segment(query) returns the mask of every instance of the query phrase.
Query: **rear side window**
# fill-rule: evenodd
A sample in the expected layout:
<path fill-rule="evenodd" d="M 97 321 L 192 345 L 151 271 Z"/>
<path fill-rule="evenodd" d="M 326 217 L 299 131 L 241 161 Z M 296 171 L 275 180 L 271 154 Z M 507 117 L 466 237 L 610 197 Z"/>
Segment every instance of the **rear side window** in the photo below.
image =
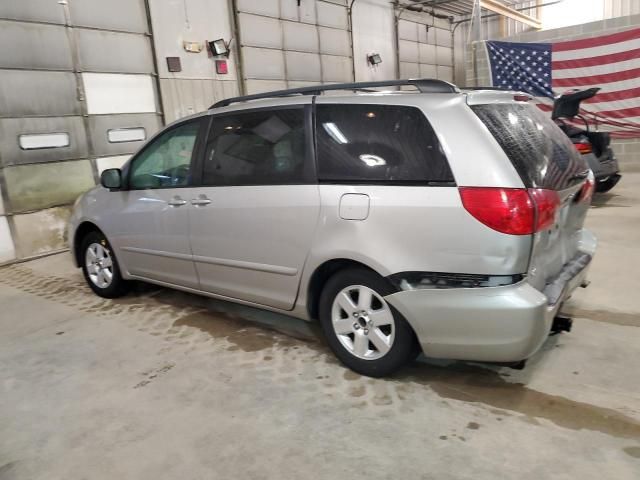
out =
<path fill-rule="evenodd" d="M 330 105 L 316 105 L 316 125 L 319 181 L 333 182 L 425 184 L 453 183 L 454 179 L 445 156 L 430 124 L 420 110 L 414 107 L 381 105 L 356 105 L 352 104 Z"/>
<path fill-rule="evenodd" d="M 588 167 L 569 139 L 555 123 L 537 107 L 527 104 L 508 103 L 510 104 L 491 104 L 470 106 L 483 122 L 509 158 L 527 187 L 532 187 L 561 190 L 581 181 L 579 177 Z"/>
<path fill-rule="evenodd" d="M 312 175 L 311 165 L 307 160 L 306 147 L 304 108 L 262 110 L 214 117 L 206 148 L 204 169 L 203 184 L 219 186 L 244 185 L 268 185 L 308 183 Z"/>

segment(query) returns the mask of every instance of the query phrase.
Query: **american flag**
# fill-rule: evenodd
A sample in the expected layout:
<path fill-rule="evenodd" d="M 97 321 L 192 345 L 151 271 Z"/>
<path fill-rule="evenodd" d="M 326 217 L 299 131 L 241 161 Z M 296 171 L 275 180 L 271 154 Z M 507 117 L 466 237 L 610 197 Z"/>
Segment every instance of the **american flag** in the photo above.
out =
<path fill-rule="evenodd" d="M 596 96 L 581 103 L 581 114 L 593 125 L 602 130 L 610 131 L 613 137 L 624 138 L 640 138 L 640 27 L 616 33 L 589 38 L 551 43 L 526 43 L 487 41 L 487 46 L 493 86 L 527 92 L 539 99 L 538 106 L 545 111 L 550 111 L 554 96 L 570 90 L 582 90 L 593 87 L 602 88 Z"/>

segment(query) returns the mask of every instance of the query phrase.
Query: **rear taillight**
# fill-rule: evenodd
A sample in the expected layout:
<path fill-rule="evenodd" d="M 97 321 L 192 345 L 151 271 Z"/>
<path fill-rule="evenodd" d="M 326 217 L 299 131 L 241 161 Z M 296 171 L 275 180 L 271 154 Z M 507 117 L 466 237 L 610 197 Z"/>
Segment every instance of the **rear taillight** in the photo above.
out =
<path fill-rule="evenodd" d="M 557 192 L 553 190 L 532 188 L 528 190 L 536 207 L 536 221 L 535 232 L 541 231 L 547 229 L 552 226 L 555 222 L 556 211 L 560 205 L 560 198 Z"/>
<path fill-rule="evenodd" d="M 577 149 L 579 153 L 583 154 L 587 154 L 592 153 L 592 145 L 589 143 L 574 143 L 575 148 Z"/>
<path fill-rule="evenodd" d="M 594 194 L 595 188 L 595 183 L 592 172 L 590 173 L 582 187 L 576 199 L 577 202 L 589 202 Z"/>
<path fill-rule="evenodd" d="M 557 209 L 560 203 L 558 195 L 555 191 L 542 189 L 506 188 L 482 187 L 460 187 L 459 190 L 464 207 L 472 216 L 487 226 L 499 232 L 514 235 L 524 235 L 531 234 L 549 227 L 554 223 Z"/>

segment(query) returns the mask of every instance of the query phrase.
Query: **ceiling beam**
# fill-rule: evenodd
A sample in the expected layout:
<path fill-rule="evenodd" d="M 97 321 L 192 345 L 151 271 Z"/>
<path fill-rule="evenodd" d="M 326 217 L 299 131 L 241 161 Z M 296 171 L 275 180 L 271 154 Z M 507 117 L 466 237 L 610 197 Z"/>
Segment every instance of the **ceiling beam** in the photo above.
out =
<path fill-rule="evenodd" d="M 481 7 L 504 16 L 515 20 L 537 29 L 541 29 L 542 27 L 540 20 L 516 10 L 496 0 L 480 0 Z"/>

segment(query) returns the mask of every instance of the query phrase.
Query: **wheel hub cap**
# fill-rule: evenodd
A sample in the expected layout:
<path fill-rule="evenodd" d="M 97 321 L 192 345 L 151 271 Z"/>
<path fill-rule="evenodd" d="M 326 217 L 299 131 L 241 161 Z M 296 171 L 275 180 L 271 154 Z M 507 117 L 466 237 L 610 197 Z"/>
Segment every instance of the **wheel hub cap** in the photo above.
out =
<path fill-rule="evenodd" d="M 85 265 L 88 277 L 93 284 L 100 288 L 106 288 L 111 285 L 113 278 L 113 261 L 111 253 L 107 248 L 99 243 L 91 243 L 87 249 L 85 255 Z"/>
<path fill-rule="evenodd" d="M 395 325 L 392 312 L 384 299 L 373 290 L 368 287 L 360 285 L 348 286 L 340 291 L 334 300 L 332 307 L 332 323 L 336 336 L 345 349 L 358 358 L 369 360 L 374 360 L 382 357 L 388 353 L 394 343 Z"/>

